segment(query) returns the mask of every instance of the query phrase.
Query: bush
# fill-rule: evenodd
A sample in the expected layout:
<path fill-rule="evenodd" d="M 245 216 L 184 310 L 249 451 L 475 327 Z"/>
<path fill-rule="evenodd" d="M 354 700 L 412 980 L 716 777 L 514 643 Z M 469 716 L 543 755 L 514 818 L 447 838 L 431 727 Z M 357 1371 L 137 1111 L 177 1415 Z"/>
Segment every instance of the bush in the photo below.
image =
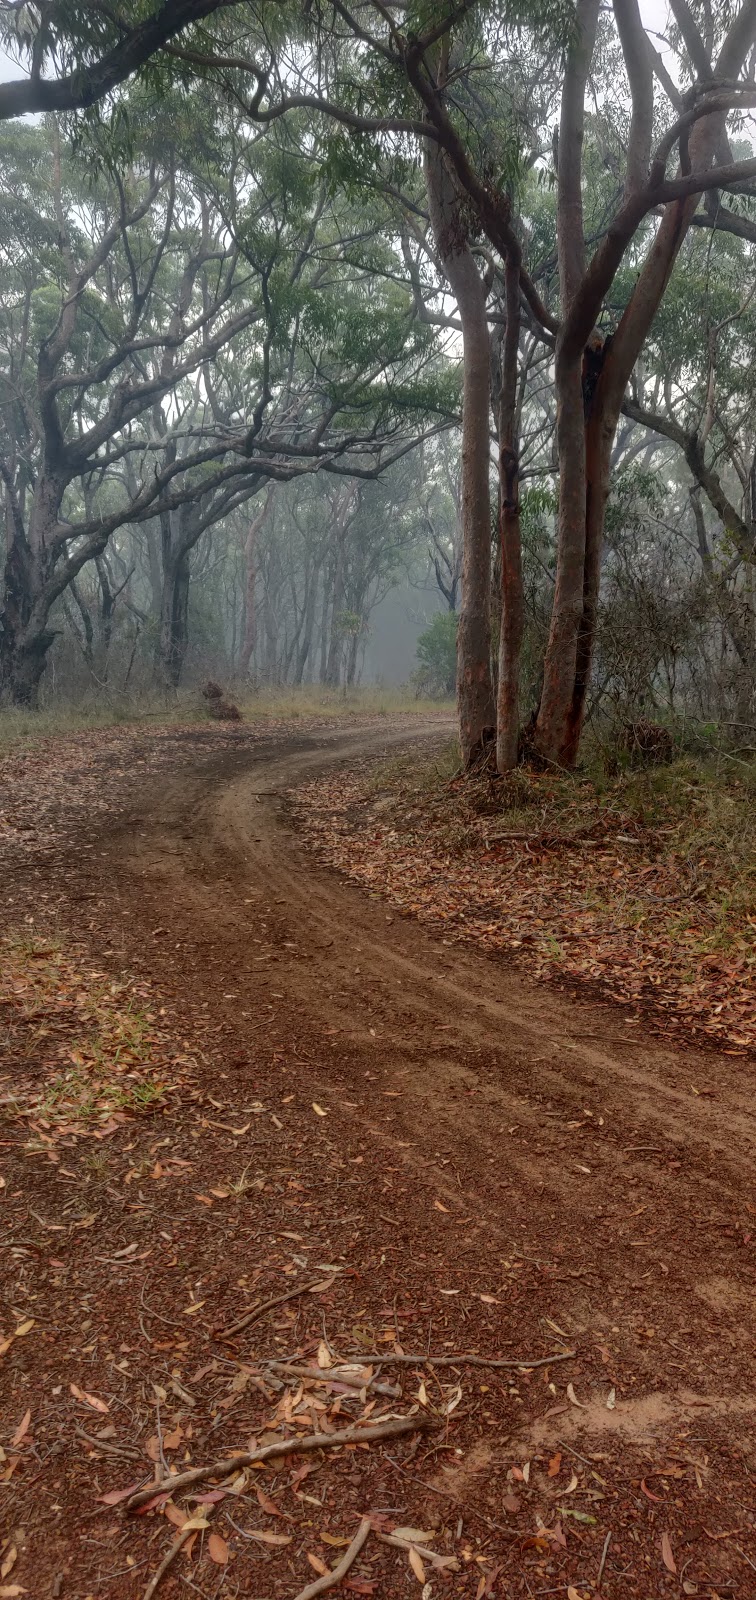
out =
<path fill-rule="evenodd" d="M 457 614 L 447 611 L 435 615 L 427 628 L 420 636 L 417 643 L 417 657 L 419 665 L 413 677 L 418 692 L 434 696 L 446 696 L 454 694 L 456 674 Z"/>

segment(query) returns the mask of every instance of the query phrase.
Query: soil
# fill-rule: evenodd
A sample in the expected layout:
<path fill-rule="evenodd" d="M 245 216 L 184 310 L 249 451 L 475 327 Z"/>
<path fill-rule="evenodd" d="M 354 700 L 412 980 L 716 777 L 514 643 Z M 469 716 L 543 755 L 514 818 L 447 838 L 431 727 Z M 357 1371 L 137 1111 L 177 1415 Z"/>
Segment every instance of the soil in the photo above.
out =
<path fill-rule="evenodd" d="M 293 831 L 285 796 L 292 787 L 347 762 L 449 734 L 441 717 L 253 732 L 243 726 L 127 732 L 56 742 L 4 763 L 9 804 L 3 863 L 4 924 L 53 931 L 115 982 L 128 974 L 173 1042 L 175 1076 L 159 1106 L 84 1130 L 52 1124 L 32 1141 L 21 1103 L 36 1062 L 7 1055 L 0 1078 L 0 1201 L 8 1232 L 0 1355 L 0 1596 L 140 1597 L 176 1534 L 161 1505 L 138 1517 L 98 1497 L 150 1481 L 162 1452 L 177 1465 L 206 1463 L 296 1426 L 331 1430 L 360 1415 L 429 1415 L 433 1432 L 274 1462 L 240 1493 L 206 1503 L 221 1549 L 204 1530 L 161 1580 L 160 1596 L 294 1596 L 334 1559 L 369 1511 L 380 1529 L 410 1525 L 455 1566 L 410 1565 L 406 1553 L 370 1537 L 346 1580 L 356 1594 L 649 1599 L 680 1594 L 756 1596 L 754 1185 L 753 1065 L 720 1053 L 666 1048 L 637 1026 L 625 1037 L 622 1010 L 565 998 L 400 916 L 316 863 Z M 266 1361 L 365 1360 L 381 1350 L 380 1381 L 401 1386 L 401 1397 L 351 1399 L 328 1381 L 276 1378 Z M 298 1289 L 231 1339 L 217 1336 L 251 1307 Z M 512 1369 L 431 1363 L 460 1353 L 513 1361 Z"/>

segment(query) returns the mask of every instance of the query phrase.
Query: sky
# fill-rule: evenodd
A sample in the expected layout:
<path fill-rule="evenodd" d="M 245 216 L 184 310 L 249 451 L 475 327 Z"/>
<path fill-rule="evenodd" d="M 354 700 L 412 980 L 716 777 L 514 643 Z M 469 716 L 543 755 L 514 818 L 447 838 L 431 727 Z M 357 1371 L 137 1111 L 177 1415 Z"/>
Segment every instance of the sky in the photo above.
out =
<path fill-rule="evenodd" d="M 664 32 L 666 25 L 668 11 L 667 0 L 640 0 L 640 8 L 643 21 L 648 28 Z M 0 83 L 11 81 L 23 76 L 17 64 L 0 45 Z"/>

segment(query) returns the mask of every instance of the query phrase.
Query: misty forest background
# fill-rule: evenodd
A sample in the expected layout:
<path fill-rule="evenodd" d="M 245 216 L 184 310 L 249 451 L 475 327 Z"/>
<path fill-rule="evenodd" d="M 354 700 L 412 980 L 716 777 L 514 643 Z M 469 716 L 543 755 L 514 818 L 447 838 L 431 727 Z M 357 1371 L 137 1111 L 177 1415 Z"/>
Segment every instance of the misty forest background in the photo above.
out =
<path fill-rule="evenodd" d="M 272 4 L 142 6 L 137 25 L 96 6 L 3 4 L 0 16 L 10 84 L 0 86 L 0 466 L 3 494 L 0 692 L 7 708 L 101 705 L 130 712 L 158 697 L 193 696 L 209 677 L 244 704 L 260 690 L 313 686 L 324 693 L 378 684 L 438 698 L 458 691 L 463 759 L 471 762 L 495 739 L 499 771 L 530 754 L 572 766 L 586 727 L 608 742 L 723 741 L 748 755 L 756 728 L 756 412 L 754 405 L 756 166 L 752 155 L 756 6 L 675 0 L 650 22 L 630 0 L 600 11 L 596 0 L 535 0 L 520 7 Z"/>

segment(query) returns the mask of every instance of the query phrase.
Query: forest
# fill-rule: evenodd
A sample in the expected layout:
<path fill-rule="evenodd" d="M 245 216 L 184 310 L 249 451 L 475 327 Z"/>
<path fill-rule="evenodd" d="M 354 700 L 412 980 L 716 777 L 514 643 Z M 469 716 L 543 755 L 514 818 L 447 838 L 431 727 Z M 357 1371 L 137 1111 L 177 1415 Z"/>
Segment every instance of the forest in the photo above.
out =
<path fill-rule="evenodd" d="M 564 2 L 502 16 L 482 5 L 391 7 L 165 6 L 154 15 L 167 37 L 111 24 L 97 7 L 2 6 L 6 51 L 30 67 L 29 79 L 0 87 L 3 228 L 0 315 L 3 518 L 0 687 L 11 706 L 175 691 L 211 676 L 252 692 L 261 685 L 353 686 L 363 678 L 374 613 L 391 590 L 408 595 L 424 641 L 413 682 L 418 693 L 449 692 L 454 654 L 463 761 L 469 765 L 493 739 L 500 773 L 530 753 L 574 766 L 586 717 L 618 736 L 638 723 L 716 727 L 742 747 L 751 741 L 756 679 L 755 450 L 752 397 L 754 184 L 751 8 L 673 5 L 664 38 L 629 1 L 609 10 Z"/>
<path fill-rule="evenodd" d="M 312 1600 L 329 1593 L 387 1600 L 756 1600 L 753 1349 L 756 1336 L 756 157 L 756 0 L 0 0 L 0 1600 Z"/>

